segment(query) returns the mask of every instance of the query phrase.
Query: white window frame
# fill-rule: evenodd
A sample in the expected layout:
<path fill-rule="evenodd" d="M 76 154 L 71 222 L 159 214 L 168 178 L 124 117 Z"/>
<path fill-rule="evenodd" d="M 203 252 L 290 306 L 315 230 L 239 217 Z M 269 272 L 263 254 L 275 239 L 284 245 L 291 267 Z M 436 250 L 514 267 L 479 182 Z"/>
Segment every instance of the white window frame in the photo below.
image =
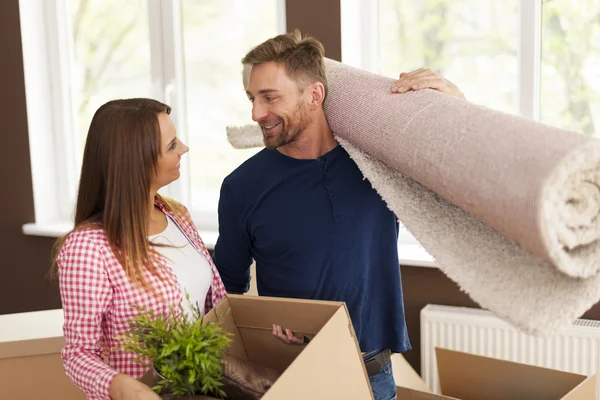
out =
<path fill-rule="evenodd" d="M 75 135 L 75 113 L 71 112 L 73 101 L 70 97 L 69 82 L 69 65 L 74 56 L 68 41 L 70 25 L 67 21 L 67 0 L 19 0 L 30 152 L 34 200 L 35 222 L 25 224 L 22 229 L 25 234 L 41 236 L 57 237 L 69 231 L 73 225 L 74 202 L 81 164 L 77 157 L 78 139 Z M 172 106 L 171 116 L 182 140 L 187 141 L 185 106 L 185 87 L 182 45 L 181 0 L 146 0 L 148 4 L 148 19 L 150 28 L 151 67 L 151 79 L 153 97 Z M 181 178 L 160 191 L 187 205 L 191 204 L 190 191 L 189 161 L 185 156 L 182 160 Z M 208 247 L 216 241 L 218 226 L 216 208 L 213 212 L 190 212 Z M 286 31 L 285 0 L 277 0 L 277 25 L 280 34 Z"/>
<path fill-rule="evenodd" d="M 540 117 L 541 79 L 542 15 L 542 0 L 533 1 L 531 0 L 519 0 L 520 35 L 518 59 L 519 67 L 519 111 L 521 115 L 539 121 Z"/>
<path fill-rule="evenodd" d="M 378 74 L 380 74 L 379 31 L 379 0 L 341 0 L 340 4 L 341 22 L 341 31 L 342 63 Z"/>
<path fill-rule="evenodd" d="M 36 223 L 50 227 L 64 228 L 71 217 L 66 199 L 74 195 L 74 188 L 67 183 L 75 180 L 76 169 L 75 150 L 76 140 L 72 137 L 71 118 L 62 104 L 69 104 L 68 91 L 63 90 L 68 82 L 65 75 L 69 72 L 58 54 L 68 54 L 69 50 L 63 47 L 65 31 L 58 28 L 56 15 L 64 11 L 60 7 L 63 3 L 49 7 L 50 2 L 42 0 L 20 1 L 20 16 L 22 39 L 30 154 Z M 64 132 L 60 136 L 54 132 Z"/>

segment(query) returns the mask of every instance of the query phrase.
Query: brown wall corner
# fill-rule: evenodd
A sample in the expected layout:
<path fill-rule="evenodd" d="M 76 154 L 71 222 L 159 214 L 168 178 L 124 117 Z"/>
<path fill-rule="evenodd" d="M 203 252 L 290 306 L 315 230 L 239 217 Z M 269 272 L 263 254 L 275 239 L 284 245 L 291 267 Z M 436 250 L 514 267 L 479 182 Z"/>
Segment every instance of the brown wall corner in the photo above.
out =
<path fill-rule="evenodd" d="M 309 35 L 314 37 L 323 43 L 326 57 L 337 61 L 341 61 L 341 21 L 340 0 L 286 0 L 286 23 L 288 32 L 296 28 L 300 30 L 303 35 Z"/>
<path fill-rule="evenodd" d="M 417 372 L 420 373 L 420 311 L 428 304 L 435 304 L 455 306 L 476 307 L 480 307 L 464 293 L 460 290 L 458 286 L 437 268 L 402 266 L 401 269 L 406 321 L 410 341 L 413 349 L 403 354 L 406 359 Z"/>
<path fill-rule="evenodd" d="M 34 221 L 34 210 L 29 149 L 23 63 L 18 0 L 5 0 L 2 4 L 0 15 L 0 38 L 3 54 L 0 66 L 0 85 L 2 89 L 0 97 L 0 119 L 2 123 L 3 154 L 0 158 L 0 181 L 2 185 L 2 197 L 0 209 L 0 269 L 2 276 L 0 280 L 0 314 L 4 314 L 56 308 L 60 306 L 57 284 L 50 283 L 46 277 L 49 266 L 50 248 L 54 239 L 25 236 L 21 231 L 22 225 Z"/>

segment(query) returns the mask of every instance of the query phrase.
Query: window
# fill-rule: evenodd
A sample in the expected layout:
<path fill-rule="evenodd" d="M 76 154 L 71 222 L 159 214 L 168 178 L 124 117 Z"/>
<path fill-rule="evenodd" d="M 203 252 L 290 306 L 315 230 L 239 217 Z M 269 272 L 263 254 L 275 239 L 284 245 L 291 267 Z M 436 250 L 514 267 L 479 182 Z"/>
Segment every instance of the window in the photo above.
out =
<path fill-rule="evenodd" d="M 395 78 L 402 72 L 427 67 L 447 77 L 459 86 L 470 101 L 506 112 L 518 114 L 560 127 L 590 135 L 600 136 L 600 3 L 596 0 L 583 0 L 574 2 L 567 0 L 419 0 L 342 0 L 342 62 Z M 406 242 L 416 242 L 407 231 L 403 236 Z"/>
<path fill-rule="evenodd" d="M 76 195 L 80 165 L 87 132 L 93 114 L 100 105 L 111 99 L 131 97 L 152 97 L 173 106 L 172 116 L 180 137 L 190 146 L 190 154 L 182 161 L 181 178 L 163 190 L 165 194 L 175 197 L 189 207 L 200 230 L 217 230 L 216 212 L 220 185 L 224 177 L 257 150 L 234 150 L 227 141 L 225 131 L 226 126 L 251 123 L 251 108 L 242 87 L 240 59 L 253 46 L 285 30 L 285 0 L 225 0 L 215 1 L 193 0 L 166 1 L 158 0 L 20 0 L 21 19 L 35 202 L 36 224 L 59 224 L 55 231 L 46 230 L 46 234 L 59 234 L 70 226 Z"/>
<path fill-rule="evenodd" d="M 70 95 L 72 102 L 66 105 L 73 118 L 78 162 L 83 151 L 88 127 L 97 108 L 110 99 L 129 97 L 149 97 L 153 96 L 152 87 L 151 52 L 149 37 L 149 23 L 147 18 L 138 17 L 148 15 L 148 5 L 146 0 L 135 0 L 124 2 L 117 0 L 92 1 L 88 0 L 72 0 L 65 3 L 66 8 L 65 30 L 67 34 L 65 47 L 70 49 L 70 57 L 66 58 L 63 66 L 69 70 Z"/>
<path fill-rule="evenodd" d="M 425 66 L 447 77 L 456 83 L 471 101 L 506 112 L 521 114 L 556 126 L 590 135 L 600 135 L 600 4 L 595 0 L 584 0 L 573 2 L 566 0 L 481 0 L 476 2 L 467 0 L 426 0 L 422 1 L 400 0 L 342 0 L 342 61 L 349 64 L 391 77 L 396 77 L 399 73 Z"/>
<path fill-rule="evenodd" d="M 541 120 L 546 123 L 590 135 L 600 136 L 600 2 L 593 0 L 566 1 L 562 0 L 544 0 L 542 7 L 541 92 Z"/>
<path fill-rule="evenodd" d="M 186 107 L 188 139 L 190 147 L 190 202 L 192 209 L 205 215 L 216 215 L 220 186 L 225 176 L 257 150 L 232 150 L 225 134 L 225 126 L 251 124 L 250 105 L 242 85 L 240 59 L 254 46 L 279 33 L 276 0 L 230 0 L 226 1 L 184 0 L 182 6 L 184 68 L 187 88 L 184 99 Z"/>
<path fill-rule="evenodd" d="M 501 2 L 494 0 L 480 0 L 476 2 L 466 0 L 444 1 L 425 1 L 421 2 L 394 0 L 383 0 L 380 9 L 380 37 L 381 73 L 388 76 L 398 76 L 400 71 L 410 71 L 424 66 L 461 83 L 460 87 L 468 98 L 477 103 L 486 102 L 489 106 L 508 112 L 515 112 L 517 108 L 517 43 L 514 39 L 517 35 L 518 25 L 516 0 L 509 0 Z"/>

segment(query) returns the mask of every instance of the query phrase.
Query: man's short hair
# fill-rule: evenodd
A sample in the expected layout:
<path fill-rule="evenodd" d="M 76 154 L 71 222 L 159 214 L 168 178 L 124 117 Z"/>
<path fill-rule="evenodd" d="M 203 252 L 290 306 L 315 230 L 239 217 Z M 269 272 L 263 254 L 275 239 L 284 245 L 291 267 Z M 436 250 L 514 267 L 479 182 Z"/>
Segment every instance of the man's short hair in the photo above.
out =
<path fill-rule="evenodd" d="M 271 38 L 252 49 L 242 60 L 242 64 L 247 65 L 254 66 L 270 62 L 280 63 L 284 65 L 287 73 L 298 85 L 300 90 L 304 90 L 307 86 L 316 81 L 322 83 L 327 94 L 327 82 L 325 69 L 324 52 L 324 48 L 321 42 L 314 38 L 307 36 L 303 38 L 299 30 L 295 29 L 294 31 Z"/>

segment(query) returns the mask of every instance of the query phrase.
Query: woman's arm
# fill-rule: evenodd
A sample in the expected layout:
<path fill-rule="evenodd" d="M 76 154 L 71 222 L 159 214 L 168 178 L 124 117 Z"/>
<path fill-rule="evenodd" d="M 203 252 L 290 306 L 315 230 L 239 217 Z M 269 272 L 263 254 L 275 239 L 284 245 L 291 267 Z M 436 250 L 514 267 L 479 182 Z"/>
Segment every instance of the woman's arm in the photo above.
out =
<path fill-rule="evenodd" d="M 110 283 L 104 267 L 102 248 L 87 236 L 86 231 L 77 231 L 70 234 L 57 259 L 60 291 L 64 315 L 63 331 L 66 343 L 62 351 L 62 357 L 65 370 L 70 379 L 92 399 L 110 399 L 110 389 L 112 381 L 118 373 L 107 365 L 101 358 L 101 351 L 98 345 L 102 335 L 101 324 L 105 313 L 109 307 L 112 294 Z"/>

